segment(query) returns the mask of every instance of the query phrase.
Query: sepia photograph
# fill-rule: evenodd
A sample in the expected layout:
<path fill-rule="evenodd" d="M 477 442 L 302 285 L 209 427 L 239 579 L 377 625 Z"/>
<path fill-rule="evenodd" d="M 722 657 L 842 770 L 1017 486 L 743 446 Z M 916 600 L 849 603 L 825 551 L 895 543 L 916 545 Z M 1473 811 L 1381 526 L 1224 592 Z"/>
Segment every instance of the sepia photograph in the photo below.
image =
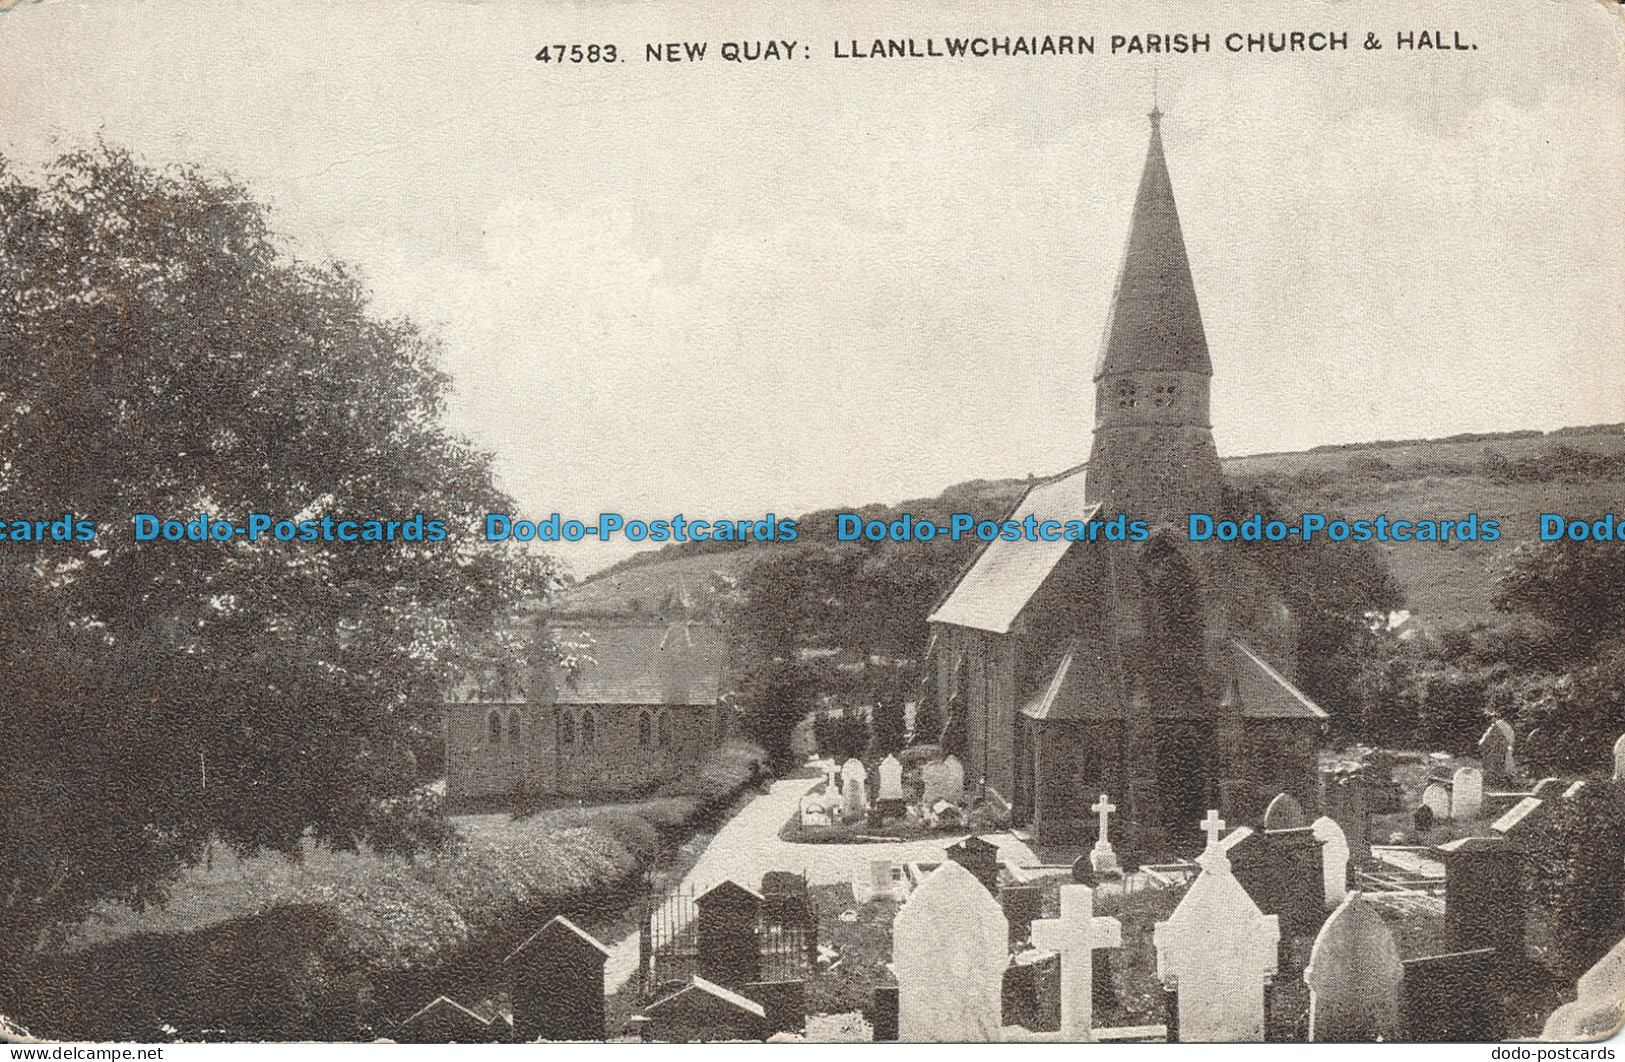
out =
<path fill-rule="evenodd" d="M 590 0 L 0 0 L 0 920 L 0 1048 L 9 1059 L 159 1060 L 261 1044 L 1103 1043 L 1521 1043 L 1516 1059 L 1605 1058 L 1625 1016 L 1625 6 L 1610 0 L 1123 0 L 697 3 Z"/>

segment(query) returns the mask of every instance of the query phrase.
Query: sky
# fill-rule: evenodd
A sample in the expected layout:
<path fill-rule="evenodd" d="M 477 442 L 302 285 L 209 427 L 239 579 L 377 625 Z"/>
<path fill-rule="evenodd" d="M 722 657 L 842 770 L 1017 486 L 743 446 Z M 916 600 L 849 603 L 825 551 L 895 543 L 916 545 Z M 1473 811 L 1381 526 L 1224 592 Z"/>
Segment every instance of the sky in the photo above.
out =
<path fill-rule="evenodd" d="M 157 165 L 181 161 L 235 176 L 273 206 L 273 224 L 299 256 L 355 263 L 384 314 L 411 316 L 442 339 L 455 427 L 497 455 L 500 480 L 526 515 L 742 518 L 927 496 L 963 479 L 1053 474 L 1087 458 L 1093 418 L 1093 370 L 1146 145 L 1153 88 L 1214 366 L 1212 424 L 1222 456 L 1332 443 L 1625 421 L 1625 218 L 1617 194 L 1625 163 L 1625 94 L 1619 14 L 1600 2 L 1040 4 L 740 2 L 717 14 L 667 3 L 245 2 L 38 0 L 0 14 L 0 152 L 25 168 L 101 137 Z M 1096 56 L 836 60 L 852 41 L 1017 35 L 1094 35 Z M 1230 55 L 1226 34 L 1346 30 L 1346 52 Z M 1210 33 L 1207 55 L 1110 54 L 1111 34 Z M 536 63 L 543 44 L 617 43 L 617 64 Z M 794 60 L 724 63 L 721 42 L 796 41 Z M 707 41 L 703 63 L 647 63 L 648 42 Z M 581 575 L 629 551 L 587 542 L 564 552 Z M 1399 50 L 1395 33 L 1429 29 L 1468 50 Z"/>

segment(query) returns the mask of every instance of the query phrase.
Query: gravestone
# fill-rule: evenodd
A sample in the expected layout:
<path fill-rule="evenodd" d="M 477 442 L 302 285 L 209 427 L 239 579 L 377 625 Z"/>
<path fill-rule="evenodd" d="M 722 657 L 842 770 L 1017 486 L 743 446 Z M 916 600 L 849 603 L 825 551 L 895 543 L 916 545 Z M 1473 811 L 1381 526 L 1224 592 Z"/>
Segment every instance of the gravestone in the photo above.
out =
<path fill-rule="evenodd" d="M 1029 939 L 1034 921 L 1041 914 L 1042 890 L 1036 886 L 1013 885 L 1002 887 L 999 891 L 999 900 L 1009 925 L 1009 939 L 1012 944 Z"/>
<path fill-rule="evenodd" d="M 1002 977 L 1008 962 L 1008 928 L 1001 908 L 981 883 L 959 863 L 947 860 L 918 886 L 899 910 L 893 924 L 893 967 L 899 991 L 899 1037 L 908 1042 L 997 1042 L 1002 1019 Z"/>
<path fill-rule="evenodd" d="M 806 983 L 802 980 L 781 980 L 746 984 L 740 990 L 740 994 L 762 1006 L 764 1010 L 769 1033 L 800 1033 L 804 1030 L 806 1013 Z"/>
<path fill-rule="evenodd" d="M 893 899 L 895 894 L 894 865 L 890 859 L 869 860 L 867 867 L 866 897 L 859 889 L 854 888 L 855 898 L 862 902 L 872 899 Z"/>
<path fill-rule="evenodd" d="M 1367 785 L 1364 770 L 1335 779 L 1327 789 L 1328 814 L 1337 821 L 1344 833 L 1353 859 L 1361 862 L 1370 858 L 1368 807 L 1366 793 Z"/>
<path fill-rule="evenodd" d="M 825 797 L 819 794 L 808 794 L 801 797 L 800 812 L 800 822 L 803 827 L 826 827 L 832 824 Z"/>
<path fill-rule="evenodd" d="M 1446 871 L 1445 924 L 1453 946 L 1462 952 L 1488 947 L 1498 949 L 1507 961 L 1523 959 L 1525 920 L 1521 855 L 1503 836 L 1461 838 L 1435 847 L 1443 859 Z"/>
<path fill-rule="evenodd" d="M 945 850 L 948 858 L 964 867 L 992 894 L 996 894 L 999 871 L 998 846 L 973 835 Z"/>
<path fill-rule="evenodd" d="M 1117 918 L 1093 916 L 1093 889 L 1085 885 L 1067 884 L 1060 887 L 1061 915 L 1056 919 L 1040 919 L 1032 923 L 1032 938 L 1034 946 L 1057 952 L 1061 963 L 1061 1032 L 1067 1041 L 1084 1042 L 1092 1040 L 1094 950 L 1121 947 L 1121 926 Z"/>
<path fill-rule="evenodd" d="M 922 781 L 923 785 L 922 804 L 929 809 L 939 802 L 948 799 L 950 771 L 944 762 L 926 763 L 922 768 Z"/>
<path fill-rule="evenodd" d="M 843 800 L 842 809 L 843 817 L 849 820 L 860 820 L 866 817 L 868 810 L 868 804 L 866 788 L 866 778 L 861 763 L 851 760 L 843 771 Z"/>
<path fill-rule="evenodd" d="M 1481 814 L 1484 787 L 1482 773 L 1479 769 L 1470 767 L 1461 767 L 1454 772 L 1451 789 L 1451 817 L 1457 821 L 1474 820 Z"/>
<path fill-rule="evenodd" d="M 1311 937 L 1318 931 L 1326 918 L 1323 847 L 1312 827 L 1308 825 L 1253 833 L 1237 830 L 1218 845 L 1226 853 L 1233 875 L 1264 913 L 1279 916 L 1283 951 L 1293 937 Z"/>
<path fill-rule="evenodd" d="M 1515 739 L 1513 728 L 1505 720 L 1497 719 L 1492 722 L 1481 737 L 1478 745 L 1483 774 L 1482 780 L 1483 788 L 1489 791 L 1504 791 L 1509 787 L 1515 772 L 1513 752 Z"/>
<path fill-rule="evenodd" d="M 481 1044 L 502 1042 L 505 1037 L 498 1023 L 479 1014 L 446 996 L 440 996 L 402 1021 L 392 1030 L 391 1039 L 397 1043 L 416 1044 Z"/>
<path fill-rule="evenodd" d="M 1357 891 L 1352 891 L 1328 919 L 1316 939 L 1303 978 L 1310 988 L 1309 1040 L 1313 1042 L 1354 1042 L 1393 1041 L 1399 1033 L 1400 987 L 1405 973 L 1399 949 L 1385 920 Z"/>
<path fill-rule="evenodd" d="M 1109 815 L 1117 810 L 1116 805 L 1110 803 L 1106 794 L 1102 793 L 1090 810 L 1098 815 L 1099 822 L 1096 841 L 1090 853 L 1090 862 L 1092 870 L 1097 874 L 1113 874 L 1121 872 L 1116 855 L 1109 841 Z"/>
<path fill-rule="evenodd" d="M 1614 766 L 1612 780 L 1617 781 L 1625 780 L 1625 736 L 1621 736 L 1615 743 L 1613 747 L 1613 760 Z"/>
<path fill-rule="evenodd" d="M 1267 808 L 1263 820 L 1263 829 L 1267 832 L 1295 829 L 1300 829 L 1308 825 L 1301 806 L 1290 794 L 1282 792 L 1272 799 Z"/>
<path fill-rule="evenodd" d="M 899 1037 L 899 991 L 897 985 L 887 985 L 874 988 L 870 1020 L 873 1031 L 873 1041 L 878 1042 L 896 1042 Z"/>
<path fill-rule="evenodd" d="M 725 880 L 695 899 L 698 947 L 698 966 L 701 978 L 731 988 L 759 980 L 760 958 L 757 932 L 764 899 L 761 895 L 730 880 Z"/>
<path fill-rule="evenodd" d="M 645 1008 L 643 1031 L 645 1039 L 676 1043 L 737 1040 L 765 1040 L 772 1033 L 765 1006 L 739 993 L 696 974 L 688 985 Z"/>
<path fill-rule="evenodd" d="M 843 764 L 841 771 L 843 794 L 849 784 L 854 780 L 861 786 L 867 787 L 867 769 L 861 761 L 855 758 L 851 758 Z"/>
<path fill-rule="evenodd" d="M 1623 939 L 1578 980 L 1576 999 L 1560 1007 L 1548 1017 L 1539 1039 L 1546 1042 L 1591 1042 L 1610 1036 L 1618 1029 L 1625 1018 L 1625 939 Z"/>
<path fill-rule="evenodd" d="M 1520 842 L 1541 816 L 1538 814 L 1544 806 L 1544 800 L 1532 796 L 1524 798 L 1494 821 L 1491 825 L 1491 830 L 1514 841 Z"/>
<path fill-rule="evenodd" d="M 607 947 L 563 916 L 556 916 L 503 959 L 509 986 L 515 1036 L 520 1042 L 547 1041 L 595 1041 L 605 1039 L 605 964 L 610 954 Z"/>
<path fill-rule="evenodd" d="M 903 786 L 903 768 L 899 760 L 893 755 L 888 755 L 879 765 L 879 782 L 878 801 L 905 800 L 906 796 Z"/>
<path fill-rule="evenodd" d="M 1263 914 L 1234 876 L 1217 836 L 1224 824 L 1212 810 L 1201 825 L 1208 831 L 1208 847 L 1197 860 L 1203 869 L 1168 920 L 1154 927 L 1153 939 L 1157 954 L 1157 976 L 1167 986 L 1177 986 L 1177 1035 L 1180 1042 L 1262 1042 L 1265 1032 L 1265 983 L 1276 971 L 1280 926 L 1276 916 Z"/>
<path fill-rule="evenodd" d="M 1422 794 L 1422 805 L 1429 809 L 1435 822 L 1450 818 L 1451 811 L 1451 791 L 1449 783 L 1439 780 L 1434 780 L 1427 785 Z"/>
<path fill-rule="evenodd" d="M 1506 1008 L 1499 993 L 1492 989 L 1499 982 L 1500 958 L 1494 948 L 1404 960 L 1400 1011 L 1401 1039 L 1422 1042 L 1486 1042 L 1506 1039 L 1508 1027 Z"/>
<path fill-rule="evenodd" d="M 1350 856 L 1350 848 L 1342 829 L 1334 818 L 1323 816 L 1312 823 L 1311 834 L 1321 843 L 1324 902 L 1328 910 L 1335 909 L 1343 903 L 1347 890 L 1348 867 Z"/>

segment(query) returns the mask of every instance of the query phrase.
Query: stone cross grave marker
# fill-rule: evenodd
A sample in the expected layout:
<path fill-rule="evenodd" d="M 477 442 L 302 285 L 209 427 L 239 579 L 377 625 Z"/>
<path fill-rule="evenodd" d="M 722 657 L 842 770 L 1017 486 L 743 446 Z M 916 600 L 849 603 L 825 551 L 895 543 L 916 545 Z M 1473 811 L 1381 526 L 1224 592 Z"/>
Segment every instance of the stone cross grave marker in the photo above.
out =
<path fill-rule="evenodd" d="M 1266 832 L 1282 830 L 1305 828 L 1308 824 L 1300 805 L 1290 794 L 1282 792 L 1272 799 L 1267 808 L 1263 820 L 1263 827 Z"/>
<path fill-rule="evenodd" d="M 1064 884 L 1060 887 L 1060 916 L 1056 919 L 1041 919 L 1033 921 L 1031 936 L 1034 946 L 1059 953 L 1061 964 L 1061 1031 L 1065 1040 L 1073 1042 L 1092 1041 L 1094 950 L 1121 947 L 1121 925 L 1117 918 L 1093 916 L 1093 889 L 1086 885 Z"/>
<path fill-rule="evenodd" d="M 1178 1037 L 1181 1042 L 1262 1042 L 1265 1017 L 1264 986 L 1276 970 L 1280 929 L 1277 917 L 1264 915 L 1233 876 L 1217 835 L 1225 824 L 1212 809 L 1201 825 L 1208 833 L 1208 846 L 1197 861 L 1203 869 L 1167 922 L 1154 926 L 1158 979 L 1178 989 Z"/>
<path fill-rule="evenodd" d="M 1379 913 L 1356 891 L 1352 891 L 1325 923 L 1315 941 L 1303 978 L 1311 991 L 1309 1041 L 1314 1042 L 1354 1042 L 1393 1041 L 1399 1034 L 1400 988 L 1405 972 L 1393 934 Z"/>
<path fill-rule="evenodd" d="M 899 1039 L 908 1042 L 993 1042 L 1001 1038 L 1003 977 L 1009 954 L 1007 921 L 999 904 L 970 872 L 951 860 L 946 861 L 917 887 L 896 915 L 893 925 L 893 967 L 899 994 Z"/>
<path fill-rule="evenodd" d="M 1114 873 L 1120 870 L 1115 852 L 1110 844 L 1108 831 L 1110 813 L 1117 811 L 1117 806 L 1109 802 L 1107 794 L 1102 793 L 1090 810 L 1099 816 L 1098 838 L 1090 853 L 1090 865 L 1095 874 L 1105 874 Z"/>
<path fill-rule="evenodd" d="M 1312 824 L 1312 834 L 1321 844 L 1323 867 L 1323 885 L 1325 906 L 1333 910 L 1343 903 L 1347 890 L 1347 870 L 1350 857 L 1350 848 L 1345 833 L 1336 820 L 1323 815 Z"/>
<path fill-rule="evenodd" d="M 1461 767 L 1454 772 L 1451 790 L 1451 817 L 1458 821 L 1475 819 L 1481 814 L 1484 785 L 1484 777 L 1481 769 L 1470 767 Z"/>
<path fill-rule="evenodd" d="M 1505 791 L 1512 779 L 1514 771 L 1513 755 L 1515 738 L 1513 728 L 1505 720 L 1497 719 L 1492 722 L 1481 737 L 1478 745 L 1483 774 L 1483 787 L 1489 791 Z"/>
<path fill-rule="evenodd" d="M 905 800 L 905 793 L 903 787 L 903 769 L 899 760 L 893 755 L 889 755 L 879 764 L 879 785 L 878 800 Z"/>
<path fill-rule="evenodd" d="M 842 768 L 843 788 L 843 813 L 847 819 L 861 819 L 868 813 L 868 803 L 866 786 L 867 776 L 866 769 L 861 762 L 850 758 Z"/>
<path fill-rule="evenodd" d="M 1429 783 L 1424 790 L 1422 797 L 1422 804 L 1428 808 L 1436 822 L 1450 817 L 1451 805 L 1451 793 L 1449 784 L 1438 780 Z"/>

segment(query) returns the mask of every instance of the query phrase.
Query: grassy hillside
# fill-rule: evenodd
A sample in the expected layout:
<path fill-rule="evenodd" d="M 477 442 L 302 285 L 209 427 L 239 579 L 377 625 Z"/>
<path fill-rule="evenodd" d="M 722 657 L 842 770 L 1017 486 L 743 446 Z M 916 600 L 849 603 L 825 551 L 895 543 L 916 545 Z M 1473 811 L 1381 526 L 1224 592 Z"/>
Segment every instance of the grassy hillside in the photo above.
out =
<path fill-rule="evenodd" d="M 1472 512 L 1499 522 L 1503 537 L 1496 543 L 1388 544 L 1383 548 L 1417 623 L 1436 629 L 1500 620 L 1491 604 L 1494 574 L 1518 544 L 1537 539 L 1540 512 L 1625 516 L 1625 426 L 1609 425 L 1548 432 L 1518 432 L 1434 440 L 1389 441 L 1228 458 L 1222 463 L 1233 482 L 1268 489 L 1283 513 L 1322 512 L 1364 517 L 1386 514 L 1395 519 L 1459 519 Z M 750 566 L 786 547 L 748 545 L 730 550 L 697 553 L 671 547 L 634 556 L 565 592 L 556 607 L 595 614 L 624 614 L 637 609 L 656 610 L 682 587 L 701 611 L 713 611 L 718 599 Z M 1025 480 L 972 481 L 947 488 L 940 496 L 890 507 L 868 506 L 906 511 L 986 504 L 1012 506 L 1029 483 Z M 803 539 L 832 538 L 834 509 L 802 517 Z"/>

